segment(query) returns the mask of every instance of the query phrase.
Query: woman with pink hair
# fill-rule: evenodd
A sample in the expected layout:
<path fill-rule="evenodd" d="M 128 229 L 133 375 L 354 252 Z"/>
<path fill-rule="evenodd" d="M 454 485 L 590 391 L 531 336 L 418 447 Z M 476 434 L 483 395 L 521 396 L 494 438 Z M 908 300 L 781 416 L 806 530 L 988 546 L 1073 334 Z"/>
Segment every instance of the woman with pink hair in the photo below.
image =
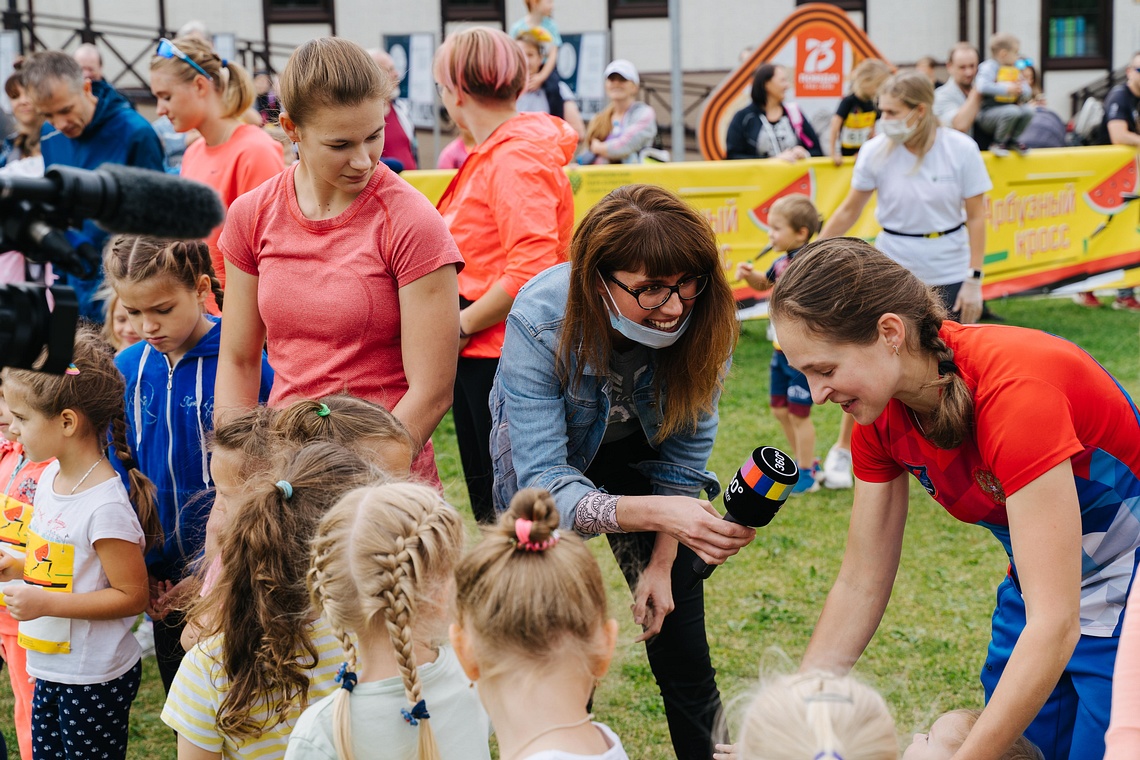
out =
<path fill-rule="evenodd" d="M 573 223 L 573 194 L 563 169 L 573 158 L 579 137 L 565 121 L 545 113 L 519 113 L 515 105 L 528 80 L 527 59 L 508 35 L 497 30 L 477 26 L 449 36 L 437 52 L 433 70 L 442 101 L 455 123 L 473 135 L 475 146 L 437 205 L 466 263 L 459 275 L 460 317 L 460 349 L 454 394 L 453 417 L 473 513 L 480 522 L 494 521 L 491 492 L 493 476 L 489 447 L 491 420 L 488 399 L 501 354 L 507 315 L 520 288 L 536 274 L 565 259 Z"/>

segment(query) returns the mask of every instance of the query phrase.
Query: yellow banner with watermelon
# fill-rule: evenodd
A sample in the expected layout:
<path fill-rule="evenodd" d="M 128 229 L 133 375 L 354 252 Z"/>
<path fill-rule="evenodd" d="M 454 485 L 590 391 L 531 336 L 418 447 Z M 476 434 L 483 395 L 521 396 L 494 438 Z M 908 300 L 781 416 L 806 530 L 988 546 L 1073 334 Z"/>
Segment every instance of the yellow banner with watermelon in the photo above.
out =
<path fill-rule="evenodd" d="M 1035 150 L 1025 157 L 996 158 L 983 153 L 994 187 L 986 198 L 985 298 L 1047 290 L 1098 276 L 1097 287 L 1116 287 L 1140 281 L 1140 203 L 1130 204 L 1126 196 L 1138 190 L 1137 151 L 1128 148 L 1110 146 Z M 768 251 L 767 212 L 774 200 L 794 192 L 810 196 L 826 219 L 848 193 L 854 163 L 850 158 L 837 168 L 829 159 L 811 159 L 794 164 L 769 160 L 573 167 L 567 169 L 574 193 L 576 220 L 615 187 L 640 182 L 662 186 L 685 198 L 708 219 L 719 239 L 725 268 L 731 273 L 739 261 L 752 260 L 763 270 L 779 255 Z M 402 176 L 435 203 L 455 172 L 417 171 Z M 872 201 L 849 234 L 873 241 L 879 231 Z M 738 301 L 753 302 L 759 294 L 736 282 Z"/>

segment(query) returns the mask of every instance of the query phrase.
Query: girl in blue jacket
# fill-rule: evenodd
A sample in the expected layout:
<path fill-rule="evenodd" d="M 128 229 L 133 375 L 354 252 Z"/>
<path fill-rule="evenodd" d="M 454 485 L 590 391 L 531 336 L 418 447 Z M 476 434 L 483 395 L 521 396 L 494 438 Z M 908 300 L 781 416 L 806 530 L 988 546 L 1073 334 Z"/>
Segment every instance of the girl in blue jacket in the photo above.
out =
<path fill-rule="evenodd" d="M 202 241 L 172 241 L 140 236 L 119 236 L 109 243 L 103 259 L 107 279 L 126 309 L 133 328 L 142 340 L 121 352 L 115 360 L 126 381 L 126 409 L 132 444 L 139 469 L 156 484 L 158 511 L 166 539 L 145 556 L 151 585 L 149 613 L 154 620 L 156 656 L 164 687 L 168 690 L 184 653 L 179 641 L 184 622 L 166 601 L 178 595 L 168 592 L 188 575 L 188 565 L 202 553 L 207 518 L 213 501 L 207 438 L 213 426 L 214 389 L 221 327 L 219 320 L 205 313 L 206 296 L 212 291 L 220 307 L 223 295 L 211 262 L 208 246 Z M 267 400 L 274 375 L 263 354 L 260 401 Z"/>

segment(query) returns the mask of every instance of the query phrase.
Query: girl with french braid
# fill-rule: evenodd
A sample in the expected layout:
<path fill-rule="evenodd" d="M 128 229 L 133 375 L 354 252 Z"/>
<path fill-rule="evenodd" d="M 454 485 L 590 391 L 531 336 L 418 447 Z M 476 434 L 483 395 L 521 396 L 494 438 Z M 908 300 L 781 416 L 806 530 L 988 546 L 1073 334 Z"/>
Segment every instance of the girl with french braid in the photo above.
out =
<path fill-rule="evenodd" d="M 433 488 L 411 483 L 394 483 L 361 488 L 347 494 L 324 516 L 312 545 L 312 559 L 308 580 L 313 604 L 341 641 L 347 658 L 338 677 L 343 688 L 306 711 L 293 732 L 286 757 L 290 760 L 317 758 L 349 760 L 375 756 L 379 747 L 391 760 L 488 760 L 489 720 L 451 648 L 444 644 L 454 570 L 463 545 L 463 519 Z"/>
<path fill-rule="evenodd" d="M 115 361 L 126 380 L 125 402 L 132 443 L 140 469 L 158 488 L 158 513 L 167 539 L 149 551 L 146 558 L 151 590 L 147 612 L 154 621 L 156 657 L 164 687 L 168 692 L 184 652 L 179 640 L 184 628 L 184 617 L 177 611 L 191 563 L 202 553 L 206 523 L 213 501 L 207 442 L 213 426 L 214 387 L 221 330 L 220 320 L 206 313 L 207 297 L 212 293 L 220 306 L 224 300 L 206 244 L 201 241 L 168 240 L 134 235 L 112 238 L 104 253 L 105 278 L 119 299 L 141 341 L 119 353 Z M 274 376 L 263 354 L 260 389 L 260 400 L 267 400 Z"/>

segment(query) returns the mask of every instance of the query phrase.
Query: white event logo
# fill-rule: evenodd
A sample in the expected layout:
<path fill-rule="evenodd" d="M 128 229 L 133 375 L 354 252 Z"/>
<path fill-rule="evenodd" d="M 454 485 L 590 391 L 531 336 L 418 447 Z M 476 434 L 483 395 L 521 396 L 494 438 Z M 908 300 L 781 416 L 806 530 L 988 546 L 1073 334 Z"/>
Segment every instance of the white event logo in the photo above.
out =
<path fill-rule="evenodd" d="M 810 38 L 805 41 L 805 49 L 809 52 L 803 67 L 803 73 L 816 73 L 828 71 L 834 64 L 836 60 L 836 53 L 833 49 L 835 38 L 824 40 Z"/>

